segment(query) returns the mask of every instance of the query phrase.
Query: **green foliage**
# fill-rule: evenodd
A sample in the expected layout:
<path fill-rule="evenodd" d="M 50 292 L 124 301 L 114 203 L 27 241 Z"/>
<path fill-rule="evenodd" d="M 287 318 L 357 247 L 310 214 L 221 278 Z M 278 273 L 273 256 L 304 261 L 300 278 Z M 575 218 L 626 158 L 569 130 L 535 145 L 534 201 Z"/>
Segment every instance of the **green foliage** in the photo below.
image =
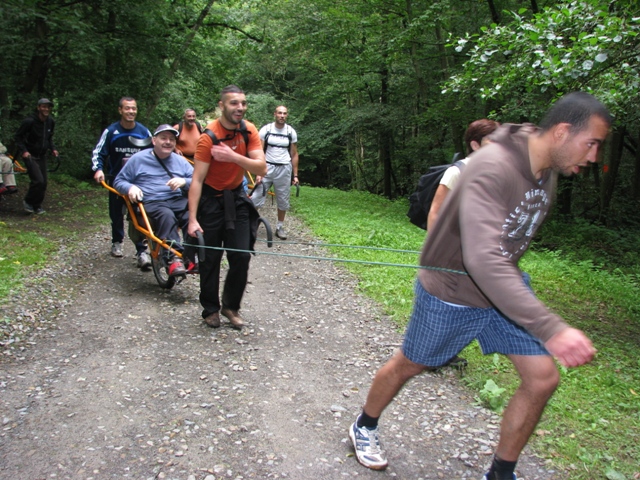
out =
<path fill-rule="evenodd" d="M 87 183 L 81 182 L 69 176 L 54 174 L 49 179 L 46 202 L 47 213 L 43 215 L 34 215 L 17 221 L 10 219 L 0 222 L 0 243 L 3 247 L 0 256 L 0 299 L 8 299 L 20 289 L 24 278 L 28 277 L 34 269 L 39 268 L 63 246 L 67 252 L 73 252 L 76 237 L 89 229 L 108 222 L 107 195 L 103 188 Z M 18 187 L 23 191 L 27 188 L 28 180 L 25 176 L 17 176 Z"/>
<path fill-rule="evenodd" d="M 579 0 L 551 6 L 532 16 L 525 9 L 513 14 L 510 24 L 483 26 L 480 34 L 472 34 L 451 43 L 457 52 L 467 51 L 468 57 L 461 72 L 454 75 L 446 82 L 443 93 L 453 95 L 478 95 L 484 99 L 499 99 L 502 104 L 501 109 L 513 119 L 520 117 L 537 119 L 549 103 L 544 101 L 564 93 L 581 90 L 593 93 L 610 107 L 614 113 L 627 122 L 637 119 L 636 113 L 630 109 L 630 101 L 637 104 L 635 93 L 640 85 L 637 63 L 637 50 L 640 43 L 640 19 L 620 5 L 610 10 L 610 2 L 598 0 Z"/>
<path fill-rule="evenodd" d="M 359 276 L 359 288 L 385 305 L 387 312 L 403 325 L 411 309 L 413 286 L 415 278 L 417 253 L 424 239 L 424 232 L 408 222 L 398 222 L 405 214 L 408 207 L 406 201 L 389 202 L 377 196 L 364 192 L 315 189 L 310 187 L 303 187 L 303 192 L 295 201 L 293 207 L 296 214 L 304 218 L 316 235 L 327 243 L 409 251 L 405 252 L 335 247 L 328 248 L 331 255 L 336 257 L 365 262 L 387 263 L 407 266 L 405 267 L 393 267 L 364 264 L 344 264 L 346 268 Z M 393 229 L 387 229 L 388 225 L 393 225 Z"/>
<path fill-rule="evenodd" d="M 490 379 L 486 381 L 483 389 L 479 393 L 479 397 L 485 404 L 489 408 L 499 413 L 502 413 L 509 399 L 503 394 L 507 391 L 503 388 L 501 388 L 492 380 Z"/>
<path fill-rule="evenodd" d="M 559 255 L 577 262 L 586 262 L 585 265 L 591 264 L 593 270 L 603 269 L 615 275 L 627 276 L 627 281 L 637 283 L 640 273 L 640 266 L 637 262 L 637 254 L 640 250 L 640 238 L 634 229 L 624 229 L 615 230 L 579 219 L 569 221 L 553 218 L 545 223 L 538 233 L 533 244 L 534 249 L 540 251 L 557 251 Z"/>
<path fill-rule="evenodd" d="M 25 275 L 27 275 L 30 268 L 41 266 L 48 256 L 55 252 L 55 246 L 45 238 L 33 232 L 23 232 L 9 228 L 5 222 L 0 222 L 0 242 L 3 246 L 3 252 L 0 256 L 0 278 L 7 280 L 0 282 L 0 298 L 8 298 L 16 283 L 21 282 Z"/>

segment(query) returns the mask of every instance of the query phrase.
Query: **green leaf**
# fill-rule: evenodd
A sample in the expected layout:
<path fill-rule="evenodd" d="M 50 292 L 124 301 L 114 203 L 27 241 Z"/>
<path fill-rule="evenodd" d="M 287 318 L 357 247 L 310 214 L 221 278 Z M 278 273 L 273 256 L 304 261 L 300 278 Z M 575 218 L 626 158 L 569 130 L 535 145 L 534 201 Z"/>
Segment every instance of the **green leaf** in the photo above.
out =
<path fill-rule="evenodd" d="M 612 469 L 608 469 L 605 473 L 607 479 L 610 480 L 626 480 L 626 477 L 622 474 Z"/>

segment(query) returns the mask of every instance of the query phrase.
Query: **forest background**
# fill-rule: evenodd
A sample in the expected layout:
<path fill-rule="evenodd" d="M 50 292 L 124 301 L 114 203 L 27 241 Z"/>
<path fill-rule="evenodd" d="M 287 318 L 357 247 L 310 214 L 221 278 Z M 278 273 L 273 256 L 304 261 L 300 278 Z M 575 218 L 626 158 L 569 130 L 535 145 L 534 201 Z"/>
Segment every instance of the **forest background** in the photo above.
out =
<path fill-rule="evenodd" d="M 11 148 L 18 123 L 34 109 L 38 98 L 47 97 L 55 102 L 56 144 L 63 157 L 61 171 L 80 179 L 90 178 L 90 154 L 105 126 L 118 119 L 117 104 L 122 95 L 138 99 L 139 121 L 151 129 L 161 123 L 178 122 L 185 107 L 195 108 L 201 120 L 213 117 L 221 87 L 236 83 L 249 94 L 248 118 L 258 126 L 271 121 L 274 107 L 283 102 L 290 110 L 290 123 L 299 131 L 300 179 L 313 186 L 363 190 L 393 198 L 406 197 L 429 166 L 449 162 L 454 152 L 464 151 L 462 136 L 469 122 L 486 116 L 502 122 L 537 122 L 548 105 L 561 94 L 580 89 L 594 94 L 609 106 L 617 121 L 600 164 L 586 170 L 576 179 L 563 181 L 558 209 L 566 215 L 615 228 L 638 227 L 637 207 L 640 196 L 640 125 L 639 118 L 640 8 L 634 0 L 561 2 L 546 0 L 284 0 L 262 1 L 166 0 L 6 0 L 0 7 L 0 140 Z"/>
<path fill-rule="evenodd" d="M 92 175 L 90 155 L 104 127 L 118 119 L 117 103 L 123 95 L 138 99 L 139 121 L 151 129 L 161 123 L 177 122 L 186 107 L 195 108 L 201 121 L 214 117 L 219 91 L 228 84 L 237 84 L 249 94 L 248 119 L 259 126 L 272 121 L 275 106 L 285 104 L 299 136 L 300 176 L 304 186 L 327 187 L 352 191 L 347 198 L 326 189 L 326 202 L 312 201 L 309 206 L 315 216 L 327 215 L 325 236 L 358 232 L 362 223 L 366 240 L 384 246 L 424 233 L 406 222 L 406 228 L 381 222 L 382 206 L 370 211 L 367 206 L 388 197 L 394 218 L 403 217 L 407 197 L 428 167 L 449 162 L 455 152 L 464 151 L 462 136 L 468 123 L 485 116 L 501 122 L 537 122 L 550 103 L 564 93 L 581 90 L 596 94 L 611 110 L 616 120 L 599 162 L 572 179 L 562 179 L 555 213 L 539 234 L 532 250 L 555 258 L 550 267 L 558 279 L 544 279 L 549 301 L 567 304 L 565 314 L 577 316 L 597 289 L 589 285 L 606 274 L 611 281 L 606 288 L 615 299 L 600 304 L 618 308 L 616 315 L 596 316 L 612 333 L 606 335 L 617 354 L 606 351 L 609 364 L 585 381 L 609 405 L 615 422 L 628 415 L 622 439 L 594 420 L 587 435 L 580 431 L 563 434 L 558 441 L 575 441 L 575 448 L 552 445 L 589 473 L 574 478 L 592 478 L 594 463 L 612 480 L 637 477 L 637 357 L 629 353 L 637 350 L 637 318 L 637 301 L 617 306 L 623 292 L 635 292 L 639 284 L 640 218 L 638 214 L 640 195 L 640 7 L 636 0 L 562 2 L 537 0 L 296 0 L 248 1 L 178 0 L 47 0 L 4 0 L 0 6 L 0 139 L 12 152 L 14 134 L 21 120 L 35 109 L 38 98 L 47 97 L 55 102 L 56 142 L 63 159 L 59 170 L 66 186 L 85 188 Z M 616 438 L 616 448 L 600 448 L 583 442 L 585 438 Z M 368 267 L 369 272 L 393 290 L 395 281 Z M 306 219 L 304 193 L 294 206 Z M 487 371 L 503 372 L 505 368 L 488 360 Z M 480 354 L 467 353 L 473 365 L 480 365 Z M 569 416 L 562 402 L 559 414 L 566 424 Z M 623 383 L 611 379 L 623 375 L 632 379 Z M 570 289 L 577 284 L 585 285 L 579 294 Z M 349 236 L 334 240 L 356 244 Z M 583 394 L 573 395 L 582 408 Z M 364 279 L 364 290 L 375 280 Z"/>

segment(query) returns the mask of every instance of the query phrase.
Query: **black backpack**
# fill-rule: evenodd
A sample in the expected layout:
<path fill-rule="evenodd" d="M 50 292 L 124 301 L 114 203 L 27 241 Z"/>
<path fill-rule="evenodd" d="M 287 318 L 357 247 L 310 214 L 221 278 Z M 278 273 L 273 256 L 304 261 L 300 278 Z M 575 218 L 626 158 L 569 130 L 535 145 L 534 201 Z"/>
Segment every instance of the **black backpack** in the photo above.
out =
<path fill-rule="evenodd" d="M 416 191 L 410 195 L 409 200 L 410 206 L 407 215 L 411 223 L 425 230 L 427 229 L 427 219 L 435 193 L 445 172 L 449 167 L 454 166 L 458 167 L 462 173 L 465 165 L 461 160 L 456 160 L 463 155 L 456 153 L 451 164 L 440 165 L 430 167 L 427 173 L 420 177 Z"/>
<path fill-rule="evenodd" d="M 287 124 L 287 135 L 276 133 L 270 132 L 274 124 L 271 123 L 268 130 L 265 135 L 263 147 L 263 151 L 266 153 L 267 146 L 270 146 L 276 148 L 284 148 L 288 150 L 290 147 L 292 142 L 292 138 L 291 127 Z M 288 138 L 288 144 L 286 147 L 278 145 L 272 145 L 268 143 L 268 139 L 271 135 L 275 136 Z"/>
<path fill-rule="evenodd" d="M 213 145 L 218 145 L 221 141 L 225 141 L 233 139 L 235 137 L 235 133 L 238 132 L 242 135 L 246 146 L 247 153 L 248 155 L 249 141 L 249 133 L 244 120 L 241 120 L 239 127 L 239 129 L 234 131 L 231 135 L 226 138 L 220 139 L 217 138 L 214 132 L 209 129 L 205 129 L 203 133 L 207 134 L 211 138 Z"/>
<path fill-rule="evenodd" d="M 200 125 L 199 121 L 195 120 L 195 124 L 200 134 L 204 133 L 203 132 L 203 129 L 201 123 Z M 185 123 L 181 120 L 178 124 L 178 136 L 182 133 L 183 127 L 183 123 Z"/>

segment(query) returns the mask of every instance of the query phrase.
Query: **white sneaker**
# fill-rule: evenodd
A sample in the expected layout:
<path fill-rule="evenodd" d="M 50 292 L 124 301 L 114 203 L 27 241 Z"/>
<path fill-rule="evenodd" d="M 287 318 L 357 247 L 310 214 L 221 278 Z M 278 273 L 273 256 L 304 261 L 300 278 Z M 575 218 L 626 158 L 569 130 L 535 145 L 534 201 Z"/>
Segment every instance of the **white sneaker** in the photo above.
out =
<path fill-rule="evenodd" d="M 146 251 L 143 251 L 138 254 L 137 261 L 137 267 L 143 270 L 148 270 L 151 266 L 151 259 L 149 255 Z"/>
<path fill-rule="evenodd" d="M 388 466 L 388 462 L 381 447 L 379 437 L 379 428 L 369 429 L 365 427 L 358 427 L 355 421 L 349 431 L 349 436 L 354 446 L 356 457 L 359 463 L 368 468 L 375 470 L 384 470 Z"/>
<path fill-rule="evenodd" d="M 283 226 L 279 226 L 276 230 L 276 237 L 281 238 L 279 239 L 286 240 L 287 238 L 287 236 L 286 231 L 285 231 Z"/>
<path fill-rule="evenodd" d="M 120 242 L 115 242 L 112 244 L 111 255 L 114 257 L 123 257 L 122 243 Z"/>

